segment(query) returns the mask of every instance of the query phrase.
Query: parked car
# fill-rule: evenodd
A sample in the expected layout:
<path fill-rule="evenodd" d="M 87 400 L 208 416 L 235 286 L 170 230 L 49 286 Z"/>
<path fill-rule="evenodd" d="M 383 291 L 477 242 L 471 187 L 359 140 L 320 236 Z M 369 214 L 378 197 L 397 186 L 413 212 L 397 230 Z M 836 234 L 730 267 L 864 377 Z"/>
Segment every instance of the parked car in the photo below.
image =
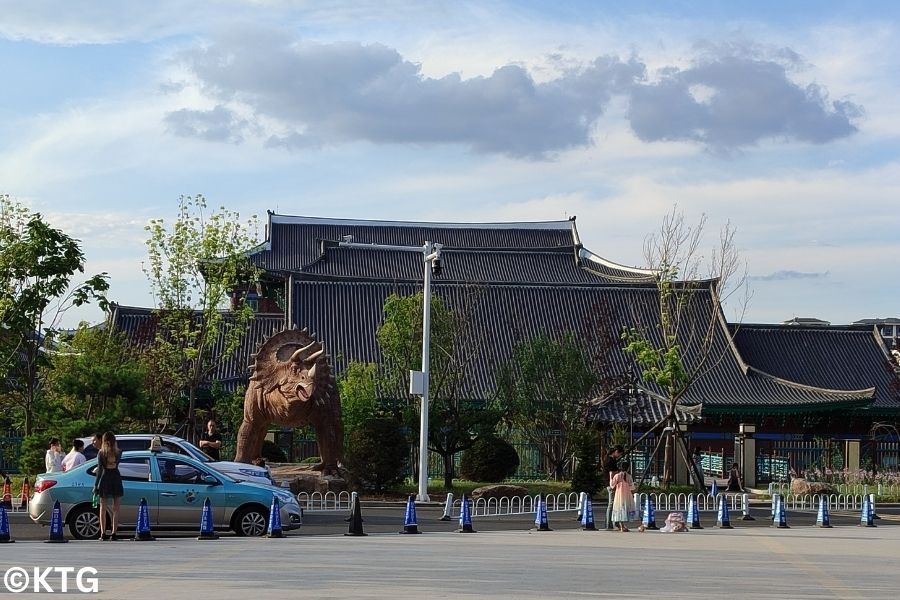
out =
<path fill-rule="evenodd" d="M 145 450 L 124 452 L 119 468 L 123 481 L 124 492 L 120 512 L 120 531 L 133 530 L 137 520 L 138 507 L 142 498 L 147 499 L 151 529 L 199 529 L 204 500 L 210 498 L 214 524 L 215 529 L 230 529 L 241 536 L 259 536 L 267 531 L 270 507 L 274 495 L 280 501 L 282 529 L 289 530 L 300 527 L 302 520 L 300 508 L 295 498 L 287 491 L 271 485 L 235 480 L 205 463 L 181 454 Z M 68 472 L 42 474 L 35 480 L 33 497 L 29 504 L 29 513 L 33 521 L 42 525 L 50 525 L 54 502 L 59 500 L 63 519 L 75 539 L 93 539 L 99 536 L 99 510 L 92 507 L 92 496 L 97 460 L 93 459 Z"/>
<path fill-rule="evenodd" d="M 222 472 L 239 481 L 248 481 L 267 484 L 274 484 L 268 468 L 244 463 L 225 461 L 215 461 L 195 445 L 177 436 L 161 434 L 121 434 L 116 436 L 117 447 L 122 451 L 145 450 L 149 449 L 151 441 L 154 437 L 160 437 L 162 445 L 168 451 L 188 456 L 205 463 L 218 471 Z M 81 438 L 85 445 L 85 459 L 91 459 L 96 457 L 96 449 L 91 446 L 91 437 Z"/>

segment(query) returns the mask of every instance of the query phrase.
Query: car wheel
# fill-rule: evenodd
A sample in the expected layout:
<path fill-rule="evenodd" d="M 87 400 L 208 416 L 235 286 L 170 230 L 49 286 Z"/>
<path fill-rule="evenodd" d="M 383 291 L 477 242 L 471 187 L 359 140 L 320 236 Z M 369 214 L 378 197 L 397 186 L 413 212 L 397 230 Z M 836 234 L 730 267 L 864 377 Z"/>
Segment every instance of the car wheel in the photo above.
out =
<path fill-rule="evenodd" d="M 89 506 L 82 506 L 77 508 L 70 514 L 68 519 L 70 532 L 75 539 L 83 540 L 90 539 L 95 539 L 99 537 L 100 528 L 99 515 L 97 510 Z"/>
<path fill-rule="evenodd" d="M 233 524 L 233 528 L 236 534 L 240 536 L 260 536 L 266 533 L 268 525 L 268 510 L 258 506 L 250 506 L 240 509 L 234 518 Z"/>

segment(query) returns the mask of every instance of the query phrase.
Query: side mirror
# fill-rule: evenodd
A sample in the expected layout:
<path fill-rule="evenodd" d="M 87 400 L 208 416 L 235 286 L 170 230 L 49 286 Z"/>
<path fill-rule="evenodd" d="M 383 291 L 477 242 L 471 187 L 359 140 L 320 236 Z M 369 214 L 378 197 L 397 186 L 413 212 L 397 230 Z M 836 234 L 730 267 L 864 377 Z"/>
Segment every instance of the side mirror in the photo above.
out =
<path fill-rule="evenodd" d="M 215 477 L 211 475 L 207 474 L 202 477 L 202 481 L 204 484 L 211 485 L 219 485 L 220 481 Z"/>

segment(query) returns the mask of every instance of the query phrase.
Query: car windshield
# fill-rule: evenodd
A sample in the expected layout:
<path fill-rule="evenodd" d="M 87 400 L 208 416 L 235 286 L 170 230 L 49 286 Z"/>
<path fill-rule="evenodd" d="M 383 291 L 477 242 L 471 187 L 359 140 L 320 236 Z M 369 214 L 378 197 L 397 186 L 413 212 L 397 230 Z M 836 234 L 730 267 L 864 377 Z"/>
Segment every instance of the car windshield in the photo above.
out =
<path fill-rule="evenodd" d="M 193 444 L 185 440 L 182 444 L 185 450 L 195 459 L 205 463 L 208 462 L 214 462 L 214 459 L 204 452 L 199 448 Z"/>

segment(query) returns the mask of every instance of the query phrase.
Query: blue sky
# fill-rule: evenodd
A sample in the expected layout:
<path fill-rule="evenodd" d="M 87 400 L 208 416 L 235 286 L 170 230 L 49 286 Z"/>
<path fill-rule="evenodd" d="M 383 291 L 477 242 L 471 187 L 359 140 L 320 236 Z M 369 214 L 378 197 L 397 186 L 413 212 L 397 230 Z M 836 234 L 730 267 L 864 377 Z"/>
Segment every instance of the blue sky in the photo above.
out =
<path fill-rule="evenodd" d="M 841 324 L 868 317 L 900 316 L 900 217 L 897 210 L 900 179 L 900 40 L 897 9 L 892 3 L 735 2 L 311 2 L 268 0 L 199 2 L 0 2 L 0 63 L 6 92 L 0 96 L 0 190 L 29 205 L 84 242 L 89 272 L 110 272 L 113 300 L 147 306 L 152 302 L 141 268 L 146 220 L 173 216 L 178 195 L 204 193 L 211 203 L 264 218 L 265 212 L 353 218 L 455 221 L 545 220 L 576 216 L 582 239 L 593 252 L 625 264 L 643 265 L 643 240 L 675 202 L 691 220 L 707 214 L 711 246 L 721 225 L 730 219 L 750 272 L 754 295 L 744 321 L 773 322 L 809 315 Z M 67 322 L 102 317 L 92 309 L 68 314 Z"/>

